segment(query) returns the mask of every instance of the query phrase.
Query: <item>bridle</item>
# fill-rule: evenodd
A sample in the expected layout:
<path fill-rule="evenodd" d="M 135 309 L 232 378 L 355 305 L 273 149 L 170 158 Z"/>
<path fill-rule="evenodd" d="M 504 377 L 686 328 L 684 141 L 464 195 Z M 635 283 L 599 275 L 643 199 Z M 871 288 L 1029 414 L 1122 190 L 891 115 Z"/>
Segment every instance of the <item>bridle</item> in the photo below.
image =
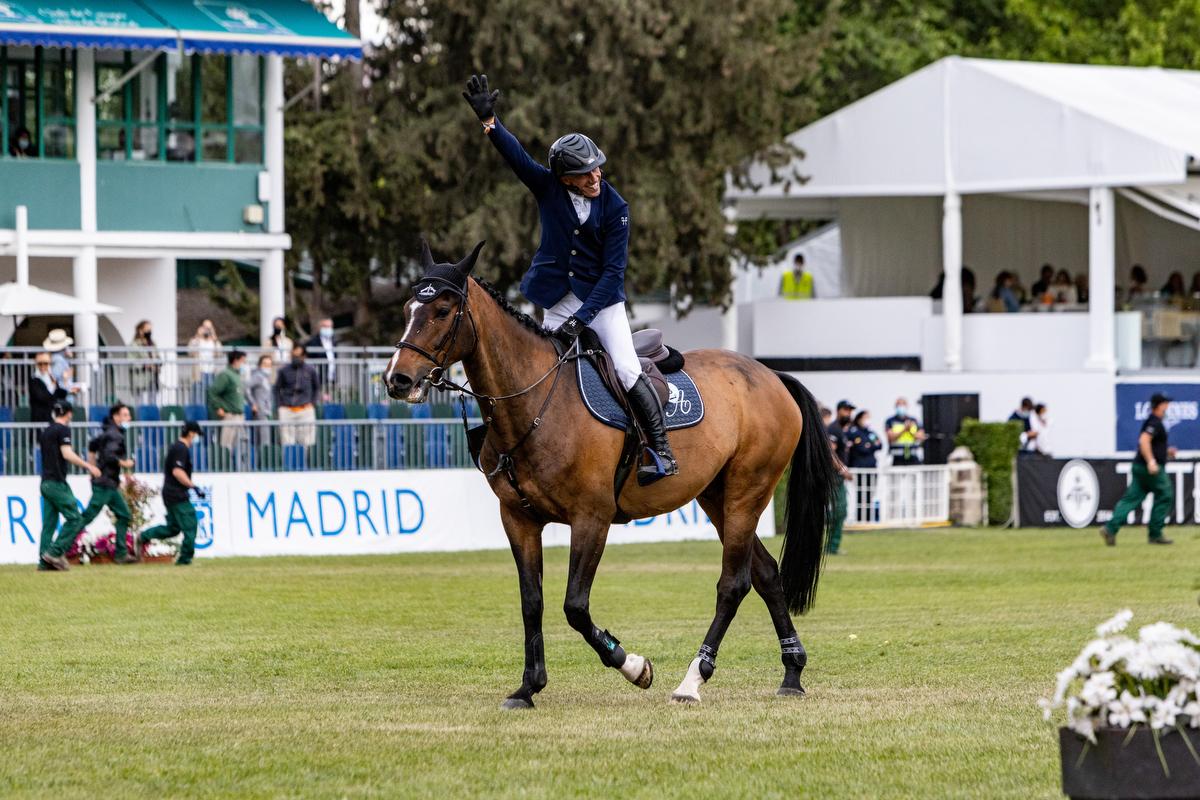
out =
<path fill-rule="evenodd" d="M 480 411 L 484 412 L 483 403 L 488 405 L 482 424 L 484 438 L 492 423 L 498 402 L 524 396 L 553 376 L 553 381 L 544 401 L 527 430 L 507 452 L 500 452 L 497 448 L 498 460 L 495 469 L 485 475 L 490 479 L 503 471 L 526 509 L 532 506 L 517 485 L 513 455 L 540 425 L 554 395 L 563 365 L 582 356 L 577 338 L 557 359 L 555 364 L 533 383 L 518 391 L 503 395 L 490 395 L 476 392 L 448 377 L 448 360 L 461 329 L 464 316 L 470 322 L 473 340 L 471 351 L 463 355 L 463 360 L 475 352 L 479 341 L 478 329 L 470 310 L 467 290 L 449 282 L 439 280 L 443 288 L 437 293 L 449 292 L 458 297 L 460 302 L 450 329 L 432 351 L 403 340 L 397 343 L 396 350 L 410 349 L 434 365 L 423 381 L 431 388 L 444 389 L 458 392 L 463 425 L 469 437 L 471 433 L 466 411 L 465 395 L 480 401 Z"/>

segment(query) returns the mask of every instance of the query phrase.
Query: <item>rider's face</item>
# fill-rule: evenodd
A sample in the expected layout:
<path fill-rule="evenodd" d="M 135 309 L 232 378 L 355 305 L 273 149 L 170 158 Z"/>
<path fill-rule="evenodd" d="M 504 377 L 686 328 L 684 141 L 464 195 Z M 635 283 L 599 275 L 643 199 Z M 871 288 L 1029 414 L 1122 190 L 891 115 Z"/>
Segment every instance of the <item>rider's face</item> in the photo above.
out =
<path fill-rule="evenodd" d="M 563 183 L 574 187 L 584 196 L 590 198 L 594 198 L 598 196 L 600 192 L 600 185 L 602 174 L 601 168 L 598 167 L 587 173 L 578 175 L 566 175 L 561 178 Z"/>

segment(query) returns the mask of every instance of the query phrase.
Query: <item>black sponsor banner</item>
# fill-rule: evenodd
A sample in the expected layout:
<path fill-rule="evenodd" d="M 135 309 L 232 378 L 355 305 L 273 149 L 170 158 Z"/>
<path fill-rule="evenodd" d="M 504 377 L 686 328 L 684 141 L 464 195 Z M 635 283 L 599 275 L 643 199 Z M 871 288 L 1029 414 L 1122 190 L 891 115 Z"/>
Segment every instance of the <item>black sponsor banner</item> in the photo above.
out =
<path fill-rule="evenodd" d="M 1036 457 L 1020 457 L 1017 463 L 1017 484 L 1019 508 L 1019 527 L 1068 526 L 1078 528 L 1104 524 L 1112 518 L 1113 510 L 1128 486 L 1132 461 L 1117 459 L 1052 459 Z M 1165 465 L 1175 494 L 1173 507 L 1168 519 L 1169 524 L 1199 524 L 1196 499 L 1200 461 L 1175 461 Z M 1125 524 L 1142 524 L 1147 521 L 1151 498 L 1147 497 L 1146 505 L 1132 514 Z"/>

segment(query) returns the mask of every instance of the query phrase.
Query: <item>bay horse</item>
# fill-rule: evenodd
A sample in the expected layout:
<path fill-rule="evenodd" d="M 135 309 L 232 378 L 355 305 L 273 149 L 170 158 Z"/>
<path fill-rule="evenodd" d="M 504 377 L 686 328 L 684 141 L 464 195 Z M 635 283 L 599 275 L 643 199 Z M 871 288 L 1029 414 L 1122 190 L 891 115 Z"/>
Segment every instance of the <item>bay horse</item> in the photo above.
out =
<path fill-rule="evenodd" d="M 569 571 L 564 609 L 568 622 L 598 654 L 602 665 L 619 670 L 630 683 L 648 689 L 654 677 L 651 660 L 623 648 L 616 637 L 592 623 L 588 598 L 611 524 L 668 513 L 696 499 L 716 528 L 723 545 L 715 615 L 700 648 L 671 699 L 681 702 L 700 701 L 699 689 L 713 675 L 718 648 L 743 598 L 753 586 L 767 604 L 780 644 L 784 675 L 778 695 L 803 695 L 800 677 L 808 659 L 788 612 L 803 613 L 811 606 L 818 583 L 837 477 L 836 465 L 813 396 L 797 380 L 732 351 L 699 350 L 686 353 L 686 370 L 702 392 L 706 414 L 698 425 L 669 433 L 681 473 L 644 487 L 629 479 L 615 498 L 614 472 L 624 445 L 624 434 L 595 420 L 584 407 L 575 377 L 573 349 L 560 356 L 550 331 L 509 305 L 499 291 L 470 276 L 483 242 L 459 263 L 435 263 L 424 241 L 421 260 L 425 272 L 404 310 L 405 330 L 383 376 L 390 397 L 414 403 L 424 402 L 432 385 L 462 389 L 447 378 L 448 367 L 461 361 L 488 427 L 478 462 L 500 504 L 500 515 L 517 567 L 523 619 L 525 664 L 520 687 L 503 702 L 503 708 L 533 708 L 533 696 L 547 685 L 542 630 L 542 530 L 549 521 L 570 525 Z M 789 462 L 786 519 L 779 564 L 758 537 L 755 528 Z"/>

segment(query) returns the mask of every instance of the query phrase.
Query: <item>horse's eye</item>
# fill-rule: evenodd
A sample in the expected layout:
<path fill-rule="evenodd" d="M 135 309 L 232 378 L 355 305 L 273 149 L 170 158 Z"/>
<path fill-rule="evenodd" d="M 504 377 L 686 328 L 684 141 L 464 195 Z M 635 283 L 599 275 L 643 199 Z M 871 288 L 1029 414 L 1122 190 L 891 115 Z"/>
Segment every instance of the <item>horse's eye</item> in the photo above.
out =
<path fill-rule="evenodd" d="M 439 310 L 436 315 L 436 318 L 441 319 L 448 317 L 450 314 L 450 308 L 446 307 Z"/>

